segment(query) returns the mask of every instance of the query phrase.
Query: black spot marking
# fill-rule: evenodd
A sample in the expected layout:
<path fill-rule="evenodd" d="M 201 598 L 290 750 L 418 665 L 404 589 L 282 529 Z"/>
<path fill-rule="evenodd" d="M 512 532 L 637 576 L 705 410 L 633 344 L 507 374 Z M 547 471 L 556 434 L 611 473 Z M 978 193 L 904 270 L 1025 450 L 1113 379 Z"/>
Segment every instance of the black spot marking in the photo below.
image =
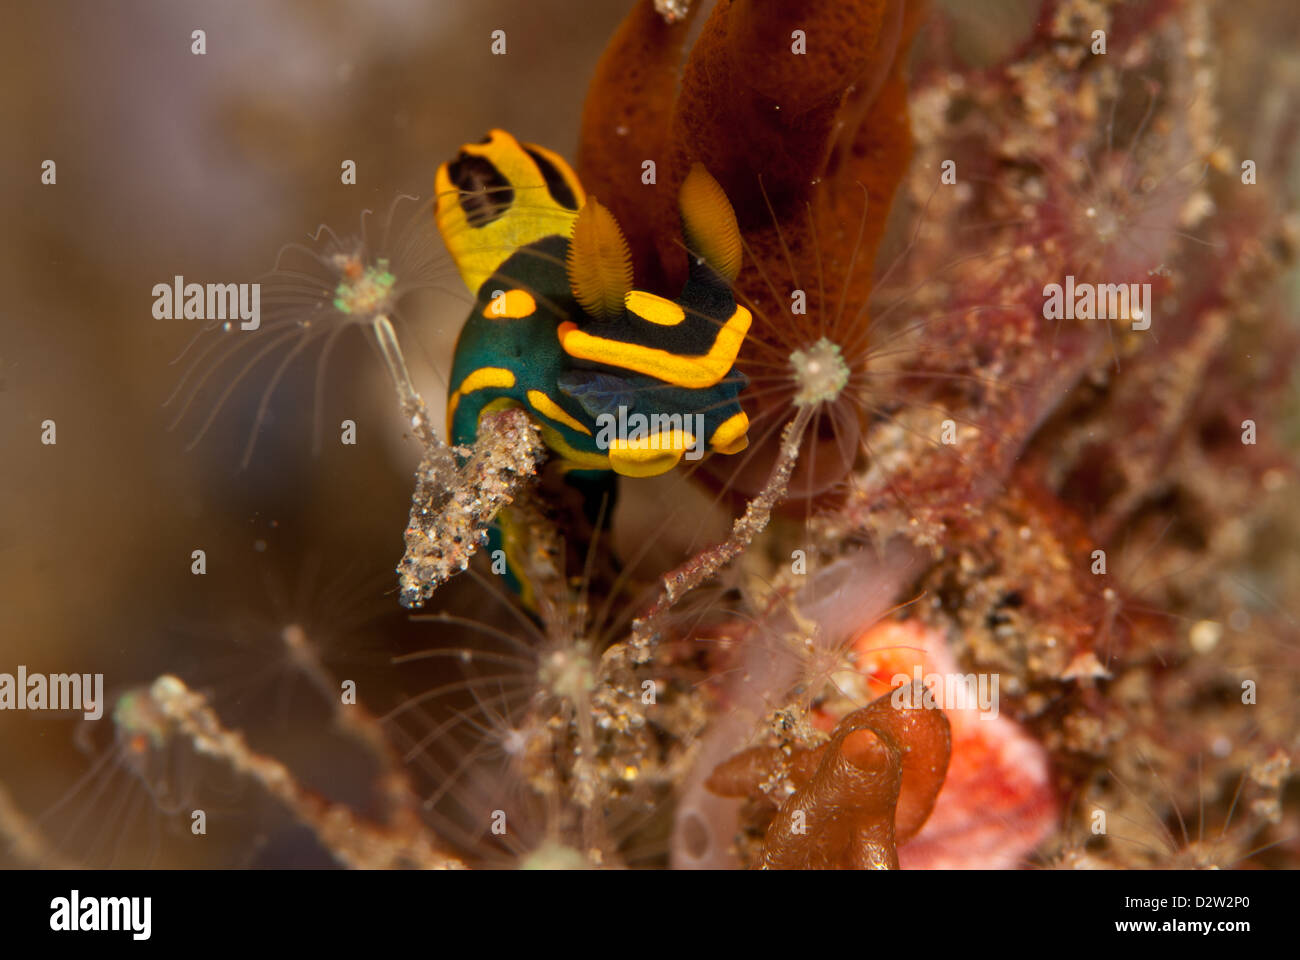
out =
<path fill-rule="evenodd" d="M 471 227 L 480 228 L 500 218 L 509 208 L 513 202 L 514 192 L 508 181 L 488 159 L 461 152 L 449 166 L 449 177 L 459 191 L 459 203 Z"/>
<path fill-rule="evenodd" d="M 566 209 L 577 210 L 578 206 L 575 195 L 563 176 L 553 163 L 532 148 L 524 147 L 525 151 L 537 166 L 545 182 L 551 198 Z"/>
<path fill-rule="evenodd" d="M 1012 590 L 1003 594 L 999 602 L 998 606 L 1017 608 L 1023 606 L 1024 600 L 1022 593 L 1018 590 Z"/>

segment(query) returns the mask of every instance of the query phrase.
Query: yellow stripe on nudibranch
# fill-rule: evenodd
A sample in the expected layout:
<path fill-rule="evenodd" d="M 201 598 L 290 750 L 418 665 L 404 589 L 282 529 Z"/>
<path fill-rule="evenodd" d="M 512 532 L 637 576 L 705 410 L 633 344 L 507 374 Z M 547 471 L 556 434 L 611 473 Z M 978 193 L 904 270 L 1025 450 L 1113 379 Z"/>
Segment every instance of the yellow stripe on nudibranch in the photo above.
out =
<path fill-rule="evenodd" d="M 481 367 L 466 376 L 459 387 L 448 400 L 447 409 L 447 418 L 448 424 L 452 423 L 459 401 L 463 395 L 479 390 L 491 387 L 512 388 L 516 383 L 515 373 L 505 368 L 491 367 Z"/>
<path fill-rule="evenodd" d="M 660 475 L 676 467 L 686 450 L 694 446 L 696 437 L 688 431 L 675 429 L 632 440 L 618 439 L 611 442 L 608 453 L 610 465 L 620 475 L 640 478 Z"/>
<path fill-rule="evenodd" d="M 526 395 L 530 404 L 537 412 L 550 419 L 563 424 L 586 435 L 591 435 L 591 430 L 567 412 L 543 392 L 536 390 L 528 390 Z"/>
<path fill-rule="evenodd" d="M 749 427 L 749 421 L 744 411 L 740 411 L 719 425 L 710 439 L 710 447 L 713 451 L 727 455 L 738 453 L 746 448 L 748 444 L 747 431 Z"/>
<path fill-rule="evenodd" d="M 514 372 L 506 368 L 496 367 L 483 367 L 475 370 L 465 377 L 456 393 L 465 394 L 489 387 L 499 387 L 510 388 L 515 386 L 516 380 Z"/>
<path fill-rule="evenodd" d="M 691 389 L 705 388 L 715 385 L 725 377 L 734 363 L 751 323 L 751 314 L 744 306 L 737 306 L 731 318 L 720 328 L 709 353 L 697 355 L 679 355 L 663 349 L 594 336 L 579 329 L 574 323 L 567 321 L 557 326 L 557 335 L 565 352 L 576 359 L 587 360 L 634 371 L 680 387 Z"/>
<path fill-rule="evenodd" d="M 519 584 L 519 595 L 522 602 L 530 609 L 536 609 L 536 598 L 532 584 L 526 576 L 520 575 L 521 567 L 519 563 L 521 548 L 525 542 L 526 532 L 519 522 L 515 521 L 510 510 L 504 510 L 498 513 L 496 520 L 501 532 L 501 543 L 506 555 L 507 563 L 516 573 L 516 579 Z"/>
<path fill-rule="evenodd" d="M 610 458 L 604 454 L 581 451 L 571 446 L 555 428 L 545 423 L 538 423 L 542 438 L 546 446 L 574 469 L 595 470 L 609 470 L 611 466 Z"/>
<path fill-rule="evenodd" d="M 639 317 L 655 324 L 666 326 L 676 326 L 685 320 L 685 313 L 681 306 L 671 300 L 644 291 L 634 290 L 627 293 L 624 299 L 625 308 Z"/>
<path fill-rule="evenodd" d="M 483 310 L 483 316 L 492 319 L 521 319 L 532 315 L 536 309 L 536 302 L 534 297 L 526 291 L 521 289 L 512 289 L 507 291 L 503 291 L 492 297 Z"/>

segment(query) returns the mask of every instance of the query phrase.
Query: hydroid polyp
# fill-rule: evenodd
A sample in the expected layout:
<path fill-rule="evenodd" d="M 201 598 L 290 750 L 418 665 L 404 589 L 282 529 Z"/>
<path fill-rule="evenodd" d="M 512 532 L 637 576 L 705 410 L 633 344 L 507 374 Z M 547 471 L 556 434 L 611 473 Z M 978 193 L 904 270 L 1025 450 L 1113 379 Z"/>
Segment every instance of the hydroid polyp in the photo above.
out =
<path fill-rule="evenodd" d="M 170 430 L 188 421 L 197 423 L 186 450 L 198 445 L 245 380 L 264 377 L 240 462 L 240 470 L 247 468 L 278 388 L 299 362 L 314 354 L 312 450 L 319 454 L 328 365 L 342 337 L 351 329 L 368 333 L 388 369 L 404 412 L 415 409 L 416 394 L 396 332 L 406 298 L 417 290 L 454 290 L 455 284 L 441 285 L 452 274 L 430 234 L 428 204 L 402 193 L 390 205 L 377 238 L 370 237 L 371 210 L 363 211 L 359 233 L 341 236 L 323 224 L 310 236 L 310 244 L 292 242 L 281 249 L 273 270 L 262 279 L 267 287 L 261 298 L 267 316 L 256 330 L 246 331 L 227 321 L 209 318 L 174 362 L 192 357 L 177 386 L 164 405 L 175 409 Z"/>

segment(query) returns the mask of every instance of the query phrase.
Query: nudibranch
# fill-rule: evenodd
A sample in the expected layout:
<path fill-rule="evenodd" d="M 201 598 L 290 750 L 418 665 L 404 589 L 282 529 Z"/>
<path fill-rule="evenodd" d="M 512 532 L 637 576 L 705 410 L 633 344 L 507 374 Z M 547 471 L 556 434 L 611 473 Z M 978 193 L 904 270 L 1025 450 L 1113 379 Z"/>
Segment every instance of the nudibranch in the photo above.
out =
<path fill-rule="evenodd" d="M 745 379 L 732 369 L 751 325 L 751 312 L 736 302 L 730 287 L 740 269 L 741 245 L 736 219 L 721 187 L 701 164 L 692 167 L 677 191 L 681 226 L 674 232 L 689 252 L 688 276 L 676 300 L 634 288 L 630 249 L 613 215 L 587 192 L 568 164 L 556 153 L 494 129 L 480 142 L 467 144 L 437 171 L 435 217 L 439 231 L 475 301 L 455 348 L 448 400 L 448 435 L 454 446 L 472 445 L 482 416 L 507 408 L 523 408 L 534 420 L 567 480 L 583 489 L 590 519 L 613 494 L 612 474 L 637 477 L 655 476 L 706 453 L 734 454 L 747 446 L 748 418 L 737 399 Z"/>

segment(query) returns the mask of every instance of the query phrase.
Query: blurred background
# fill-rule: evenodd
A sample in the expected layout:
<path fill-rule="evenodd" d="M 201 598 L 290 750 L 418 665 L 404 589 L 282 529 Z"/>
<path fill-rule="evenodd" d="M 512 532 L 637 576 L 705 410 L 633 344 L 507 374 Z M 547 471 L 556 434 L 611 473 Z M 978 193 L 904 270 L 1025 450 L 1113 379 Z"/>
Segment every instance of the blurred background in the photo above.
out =
<path fill-rule="evenodd" d="M 275 359 L 251 372 L 192 452 L 184 450 L 242 361 L 219 372 L 180 425 L 168 432 L 176 407 L 163 408 L 194 352 L 174 363 L 199 326 L 195 320 L 154 320 L 152 287 L 182 274 L 188 282 L 254 282 L 273 267 L 279 249 L 327 224 L 341 236 L 357 232 L 364 208 L 381 224 L 399 192 L 421 197 L 418 225 L 453 283 L 407 307 L 400 335 L 414 375 L 440 420 L 451 347 L 468 303 L 427 214 L 435 168 L 495 125 L 572 157 L 587 78 L 628 3 L 560 0 L 231 0 L 227 2 L 24 2 L 8 5 L 0 43 L 3 189 L 0 324 L 0 671 L 103 672 L 109 700 L 170 670 L 206 692 L 255 744 L 298 765 L 313 786 L 356 803 L 360 753 L 318 738 L 324 703 L 286 660 L 280 632 L 290 622 L 311 623 L 310 638 L 333 672 L 358 681 L 364 701 L 376 705 L 422 688 L 416 667 L 397 675 L 389 660 L 404 646 L 428 644 L 430 625 L 410 625 L 396 602 L 394 567 L 401 555 L 418 447 L 403 437 L 388 376 L 366 334 L 351 329 L 333 350 L 324 385 L 324 450 L 312 456 L 315 351 L 292 366 L 274 393 L 247 471 L 238 466 Z M 166 792 L 219 791 L 208 803 L 217 844 L 179 844 L 120 760 L 107 715 L 96 725 L 66 714 L 7 713 L 0 718 L 0 783 L 66 857 L 98 863 L 329 863 L 270 810 L 247 810 L 247 789 L 175 757 L 152 757 Z M 346 417 L 357 422 L 357 445 L 339 445 L 337 425 Z M 490 54 L 491 32 L 506 31 L 507 55 Z M 190 573 L 194 549 L 206 550 L 207 575 Z M 356 186 L 340 183 L 342 161 L 356 161 Z M 44 160 L 56 161 L 56 184 L 40 183 Z M 40 443 L 45 420 L 56 422 L 57 444 Z M 196 28 L 206 32 L 206 55 L 190 52 Z"/>
<path fill-rule="evenodd" d="M 183 677 L 260 751 L 282 758 L 313 790 L 373 812 L 373 757 L 329 726 L 330 704 L 283 642 L 296 627 L 336 680 L 355 680 L 363 703 L 380 716 L 448 679 L 439 663 L 393 663 L 410 651 L 465 642 L 463 631 L 410 619 L 397 602 L 394 568 L 401 556 L 419 447 L 403 433 L 388 375 L 365 331 L 347 330 L 331 355 L 318 408 L 315 348 L 289 367 L 259 422 L 258 405 L 284 348 L 252 368 L 204 432 L 204 421 L 253 353 L 235 358 L 215 373 L 173 430 L 178 404 L 164 405 L 195 357 L 196 320 L 153 318 L 155 283 L 254 283 L 272 269 L 285 243 L 307 243 L 322 223 L 342 237 L 387 225 L 419 229 L 393 252 L 399 264 L 432 250 L 443 286 L 404 301 L 399 332 L 414 379 L 440 423 L 451 351 L 469 302 L 434 230 L 428 207 L 435 169 L 464 143 L 497 126 L 572 158 L 588 78 L 631 0 L 80 0 L 21 0 L 8 6 L 1 42 L 0 295 L 0 671 L 104 673 L 105 718 L 90 724 L 69 713 L 0 713 L 0 819 L 15 808 L 48 845 L 39 861 L 125 866 L 328 866 L 334 863 L 309 835 L 256 788 L 172 742 L 131 743 L 149 724 L 113 727 L 113 703 L 166 672 Z M 1039 0 L 937 0 L 967 64 L 996 63 L 1023 39 Z M 438 605 L 484 620 L 501 614 L 485 587 L 460 577 L 438 593 Z M 1223 78 L 1228 102 L 1287 103 L 1246 86 L 1255 71 Z M 187 813 L 197 805 L 209 812 L 208 843 L 192 843 Z M 27 865 L 34 857 L 10 850 L 0 835 L 0 866 Z M 1300 75 L 1289 50 L 1276 67 L 1289 90 Z M 409 747 L 431 723 L 413 719 L 396 744 Z M 1250 24 L 1273 19 L 1267 0 L 1250 0 Z M 336 442 L 344 418 L 357 424 L 356 446 Z M 507 55 L 490 53 L 494 30 L 506 31 Z M 251 432 L 261 422 L 249 467 L 239 466 Z M 192 551 L 206 553 L 206 575 L 191 574 Z M 356 186 L 340 182 L 345 160 L 356 163 Z M 57 183 L 40 182 L 46 160 L 56 162 Z M 325 426 L 320 454 L 312 452 L 315 419 Z M 56 423 L 57 444 L 41 443 L 46 420 Z M 190 52 L 198 29 L 205 31 L 206 54 Z M 657 538 L 662 511 L 642 511 Z M 1300 401 L 1286 420 L 1300 439 Z M 420 197 L 388 216 L 400 194 Z"/>

